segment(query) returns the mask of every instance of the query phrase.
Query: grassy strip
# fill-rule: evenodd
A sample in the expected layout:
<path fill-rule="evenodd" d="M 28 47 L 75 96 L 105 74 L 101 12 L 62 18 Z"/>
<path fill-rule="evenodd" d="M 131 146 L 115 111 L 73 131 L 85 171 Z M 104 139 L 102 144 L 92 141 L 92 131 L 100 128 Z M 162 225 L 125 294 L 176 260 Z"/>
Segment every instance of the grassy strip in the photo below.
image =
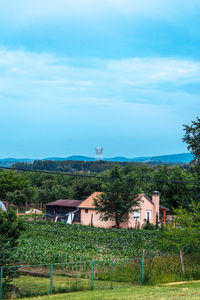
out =
<path fill-rule="evenodd" d="M 196 283 L 187 283 L 179 285 L 173 286 L 152 286 L 154 287 L 146 286 L 142 286 L 123 288 L 111 290 L 103 290 L 105 291 L 100 290 L 79 292 L 74 293 L 62 294 L 41 297 L 31 298 L 33 300 L 39 299 L 44 300 L 57 299 L 80 300 L 78 299 L 85 300 L 119 300 L 144 300 L 148 299 L 152 300 L 156 299 L 169 300 L 200 300 L 200 282 Z M 31 299 L 29 298 L 23 298 L 26 299 Z"/>

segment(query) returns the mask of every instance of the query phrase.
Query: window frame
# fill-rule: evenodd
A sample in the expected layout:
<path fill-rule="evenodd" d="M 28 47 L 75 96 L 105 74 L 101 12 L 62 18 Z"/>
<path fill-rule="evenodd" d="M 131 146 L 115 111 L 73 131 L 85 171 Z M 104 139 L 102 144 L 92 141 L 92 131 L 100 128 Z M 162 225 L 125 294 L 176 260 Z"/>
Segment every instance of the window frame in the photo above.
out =
<path fill-rule="evenodd" d="M 137 209 L 139 210 L 134 210 L 133 213 L 133 219 L 136 220 L 140 220 L 141 216 L 141 210 Z M 139 215 L 137 215 L 135 217 L 135 213 Z"/>
<path fill-rule="evenodd" d="M 148 220 L 148 212 L 149 214 L 149 222 L 152 218 L 152 210 L 145 210 L 145 219 Z"/>

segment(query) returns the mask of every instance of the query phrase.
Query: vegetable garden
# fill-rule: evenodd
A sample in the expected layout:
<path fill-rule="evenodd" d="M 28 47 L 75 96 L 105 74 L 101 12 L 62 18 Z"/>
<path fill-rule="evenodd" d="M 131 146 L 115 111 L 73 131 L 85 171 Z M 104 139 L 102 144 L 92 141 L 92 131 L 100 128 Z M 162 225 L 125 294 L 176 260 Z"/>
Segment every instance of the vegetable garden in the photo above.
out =
<path fill-rule="evenodd" d="M 26 229 L 19 239 L 19 244 L 16 252 L 14 258 L 17 264 L 44 264 L 64 263 L 72 261 L 86 261 L 106 259 L 131 258 L 141 256 L 142 250 L 144 247 L 148 253 L 158 254 L 160 253 L 159 244 L 161 233 L 158 231 L 153 231 L 126 229 L 118 230 L 114 228 L 110 229 L 97 228 L 78 225 L 68 225 L 60 223 L 54 223 L 42 221 L 34 222 L 26 222 Z"/>
<path fill-rule="evenodd" d="M 184 270 L 178 253 L 164 253 L 165 247 L 163 241 L 163 231 L 153 230 L 123 229 L 119 230 L 114 228 L 108 229 L 77 225 L 69 225 L 36 220 L 29 222 L 25 222 L 25 230 L 19 238 L 19 243 L 13 257 L 13 266 L 1 266 L 1 294 L 6 297 L 17 297 L 40 295 L 51 293 L 69 292 L 73 291 L 138 285 L 142 283 L 149 284 L 155 284 L 176 281 L 200 279 L 200 257 L 199 253 L 195 253 L 183 254 Z M 13 278 L 6 284 L 6 273 L 13 272 Z M 142 257 L 142 249 L 145 249 L 145 259 Z"/>

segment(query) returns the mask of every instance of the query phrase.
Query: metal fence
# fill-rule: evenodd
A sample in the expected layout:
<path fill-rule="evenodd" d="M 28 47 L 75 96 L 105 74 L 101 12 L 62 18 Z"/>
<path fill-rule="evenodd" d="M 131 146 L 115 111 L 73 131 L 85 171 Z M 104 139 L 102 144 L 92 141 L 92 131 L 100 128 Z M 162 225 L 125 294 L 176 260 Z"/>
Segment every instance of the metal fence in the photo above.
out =
<path fill-rule="evenodd" d="M 163 256 L 145 257 L 130 259 L 92 261 L 90 262 L 71 262 L 63 264 L 37 265 L 4 266 L 0 268 L 0 299 L 17 298 L 36 296 L 57 293 L 64 293 L 76 291 L 100 289 L 126 287 L 143 284 L 153 284 L 176 281 L 200 279 L 200 253 L 193 254 L 184 254 L 182 257 L 177 254 L 172 254 Z"/>

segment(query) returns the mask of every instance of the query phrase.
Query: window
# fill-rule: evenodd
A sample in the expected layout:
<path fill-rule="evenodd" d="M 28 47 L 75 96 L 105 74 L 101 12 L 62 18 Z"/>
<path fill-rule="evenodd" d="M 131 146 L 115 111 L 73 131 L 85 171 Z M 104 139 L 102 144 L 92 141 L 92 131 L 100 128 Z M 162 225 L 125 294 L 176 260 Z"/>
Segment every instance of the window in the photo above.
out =
<path fill-rule="evenodd" d="M 147 220 L 151 220 L 151 212 L 152 214 L 151 210 L 146 210 L 145 213 L 145 219 Z"/>
<path fill-rule="evenodd" d="M 85 213 L 88 213 L 88 209 L 85 209 Z"/>
<path fill-rule="evenodd" d="M 134 220 L 137 220 L 135 219 L 139 220 L 140 218 L 140 211 L 139 210 L 135 210 L 133 213 Z"/>

